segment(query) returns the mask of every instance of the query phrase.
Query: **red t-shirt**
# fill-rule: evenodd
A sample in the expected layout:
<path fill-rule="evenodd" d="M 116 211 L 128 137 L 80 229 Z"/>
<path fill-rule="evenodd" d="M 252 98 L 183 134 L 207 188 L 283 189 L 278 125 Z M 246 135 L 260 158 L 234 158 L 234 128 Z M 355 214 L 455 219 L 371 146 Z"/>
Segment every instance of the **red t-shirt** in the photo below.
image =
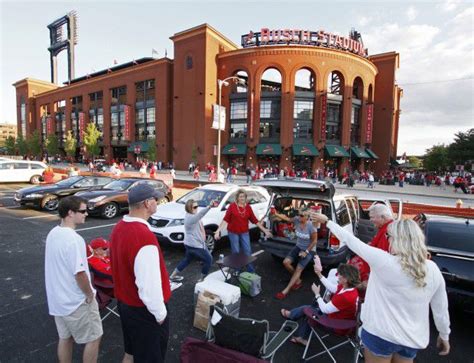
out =
<path fill-rule="evenodd" d="M 224 217 L 224 221 L 228 222 L 227 230 L 232 233 L 239 234 L 245 233 L 249 231 L 249 221 L 255 225 L 258 221 L 249 204 L 246 204 L 245 208 L 239 207 L 235 202 L 230 204 L 229 208 L 228 208 Z"/>
<path fill-rule="evenodd" d="M 386 235 L 388 226 L 391 222 L 390 220 L 380 228 L 370 243 L 371 246 L 381 249 L 388 252 L 390 247 L 390 245 Z M 370 268 L 366 261 L 362 259 L 362 258 L 358 256 L 353 256 L 347 263 L 354 266 L 359 269 L 361 281 L 367 281 L 370 272 Z"/>
<path fill-rule="evenodd" d="M 350 288 L 345 291 L 341 292 L 342 288 L 342 285 L 338 285 L 336 292 L 331 299 L 331 303 L 340 311 L 333 313 L 329 314 L 328 317 L 334 319 L 342 319 L 351 320 L 356 318 L 357 308 L 357 304 L 359 295 L 356 288 Z"/>

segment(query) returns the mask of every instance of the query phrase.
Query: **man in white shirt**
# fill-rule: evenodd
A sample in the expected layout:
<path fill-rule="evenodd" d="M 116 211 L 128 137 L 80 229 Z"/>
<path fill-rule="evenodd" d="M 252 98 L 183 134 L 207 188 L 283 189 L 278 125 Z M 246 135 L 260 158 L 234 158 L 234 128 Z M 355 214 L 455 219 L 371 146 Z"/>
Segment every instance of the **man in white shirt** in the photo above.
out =
<path fill-rule="evenodd" d="M 71 196 L 63 199 L 59 202 L 58 212 L 61 218 L 61 224 L 53 228 L 48 235 L 46 241 L 45 264 L 45 280 L 48 306 L 50 315 L 54 316 L 59 338 L 57 354 L 60 362 L 72 362 L 73 342 L 84 345 L 83 362 L 97 362 L 100 341 L 103 331 L 94 289 L 91 284 L 90 274 L 87 261 L 85 240 L 75 232 L 76 226 L 84 223 L 87 213 L 86 202 L 77 196 Z"/>

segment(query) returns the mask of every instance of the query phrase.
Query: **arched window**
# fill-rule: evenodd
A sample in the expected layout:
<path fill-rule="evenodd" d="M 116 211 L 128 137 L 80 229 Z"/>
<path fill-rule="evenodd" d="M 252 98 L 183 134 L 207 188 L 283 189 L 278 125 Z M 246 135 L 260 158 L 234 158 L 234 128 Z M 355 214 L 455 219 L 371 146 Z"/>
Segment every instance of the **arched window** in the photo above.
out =
<path fill-rule="evenodd" d="M 315 86 L 315 77 L 313 72 L 308 69 L 304 68 L 297 71 L 295 75 L 295 93 L 293 113 L 293 137 L 295 143 L 302 142 L 311 143 L 313 136 L 313 118 L 315 94 L 314 90 Z"/>
<path fill-rule="evenodd" d="M 262 74 L 261 83 L 260 112 L 260 142 L 279 142 L 280 138 L 281 101 L 281 93 L 282 79 L 281 74 L 276 68 L 269 68 Z"/>
<path fill-rule="evenodd" d="M 229 118 L 230 120 L 230 142 L 235 143 L 245 143 L 247 135 L 247 126 L 248 104 L 248 75 L 245 71 L 240 71 L 234 72 L 233 76 L 239 78 L 239 80 L 231 80 L 231 92 L 229 96 L 230 114 Z"/>
<path fill-rule="evenodd" d="M 351 126 L 350 137 L 351 145 L 355 146 L 359 146 L 360 139 L 361 108 L 363 96 L 363 83 L 362 78 L 358 77 L 353 81 L 352 96 Z"/>
<path fill-rule="evenodd" d="M 337 71 L 333 71 L 328 75 L 327 88 L 327 109 L 326 132 L 326 142 L 329 144 L 340 144 L 341 139 L 341 135 L 343 111 L 344 81 L 344 79 L 341 73 Z"/>

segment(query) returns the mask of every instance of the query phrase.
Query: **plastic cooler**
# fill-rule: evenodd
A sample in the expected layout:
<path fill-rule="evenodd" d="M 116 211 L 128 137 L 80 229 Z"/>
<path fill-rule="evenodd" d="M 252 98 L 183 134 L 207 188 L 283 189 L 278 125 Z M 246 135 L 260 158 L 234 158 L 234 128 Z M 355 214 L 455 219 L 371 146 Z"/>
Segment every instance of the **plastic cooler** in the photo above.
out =
<path fill-rule="evenodd" d="M 239 316 L 241 299 L 241 292 L 239 287 L 220 281 L 216 279 L 212 279 L 206 278 L 204 281 L 200 282 L 195 285 L 194 296 L 194 306 L 196 306 L 198 296 L 200 292 L 207 291 L 218 296 L 230 315 L 237 317 Z"/>

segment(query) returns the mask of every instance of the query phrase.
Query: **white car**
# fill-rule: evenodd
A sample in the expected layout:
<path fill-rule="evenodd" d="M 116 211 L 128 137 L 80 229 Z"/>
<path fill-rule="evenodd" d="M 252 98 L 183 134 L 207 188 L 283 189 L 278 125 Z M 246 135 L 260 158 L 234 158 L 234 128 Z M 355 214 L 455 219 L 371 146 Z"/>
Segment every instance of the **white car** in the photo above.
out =
<path fill-rule="evenodd" d="M 196 201 L 201 208 L 209 205 L 210 201 L 215 200 L 219 201 L 219 205 L 213 208 L 204 216 L 202 220 L 206 233 L 206 242 L 208 249 L 212 252 L 215 246 L 214 232 L 222 221 L 230 203 L 234 202 L 236 193 L 239 189 L 244 189 L 247 194 L 249 203 L 257 219 L 261 219 L 265 214 L 268 208 L 270 196 L 266 189 L 254 186 L 240 186 L 232 184 L 209 184 L 194 189 L 176 201 L 159 206 L 156 213 L 152 215 L 149 221 L 151 227 L 151 231 L 156 235 L 160 243 L 182 244 L 185 238 L 184 229 L 185 205 L 187 200 L 192 199 Z M 254 224 L 249 225 L 251 232 L 258 229 Z M 222 236 L 226 236 L 228 231 L 222 231 Z"/>
<path fill-rule="evenodd" d="M 2 160 L 0 163 L 0 183 L 7 182 L 29 182 L 33 184 L 39 184 L 42 174 L 47 167 L 45 163 L 36 161 L 20 160 Z"/>

